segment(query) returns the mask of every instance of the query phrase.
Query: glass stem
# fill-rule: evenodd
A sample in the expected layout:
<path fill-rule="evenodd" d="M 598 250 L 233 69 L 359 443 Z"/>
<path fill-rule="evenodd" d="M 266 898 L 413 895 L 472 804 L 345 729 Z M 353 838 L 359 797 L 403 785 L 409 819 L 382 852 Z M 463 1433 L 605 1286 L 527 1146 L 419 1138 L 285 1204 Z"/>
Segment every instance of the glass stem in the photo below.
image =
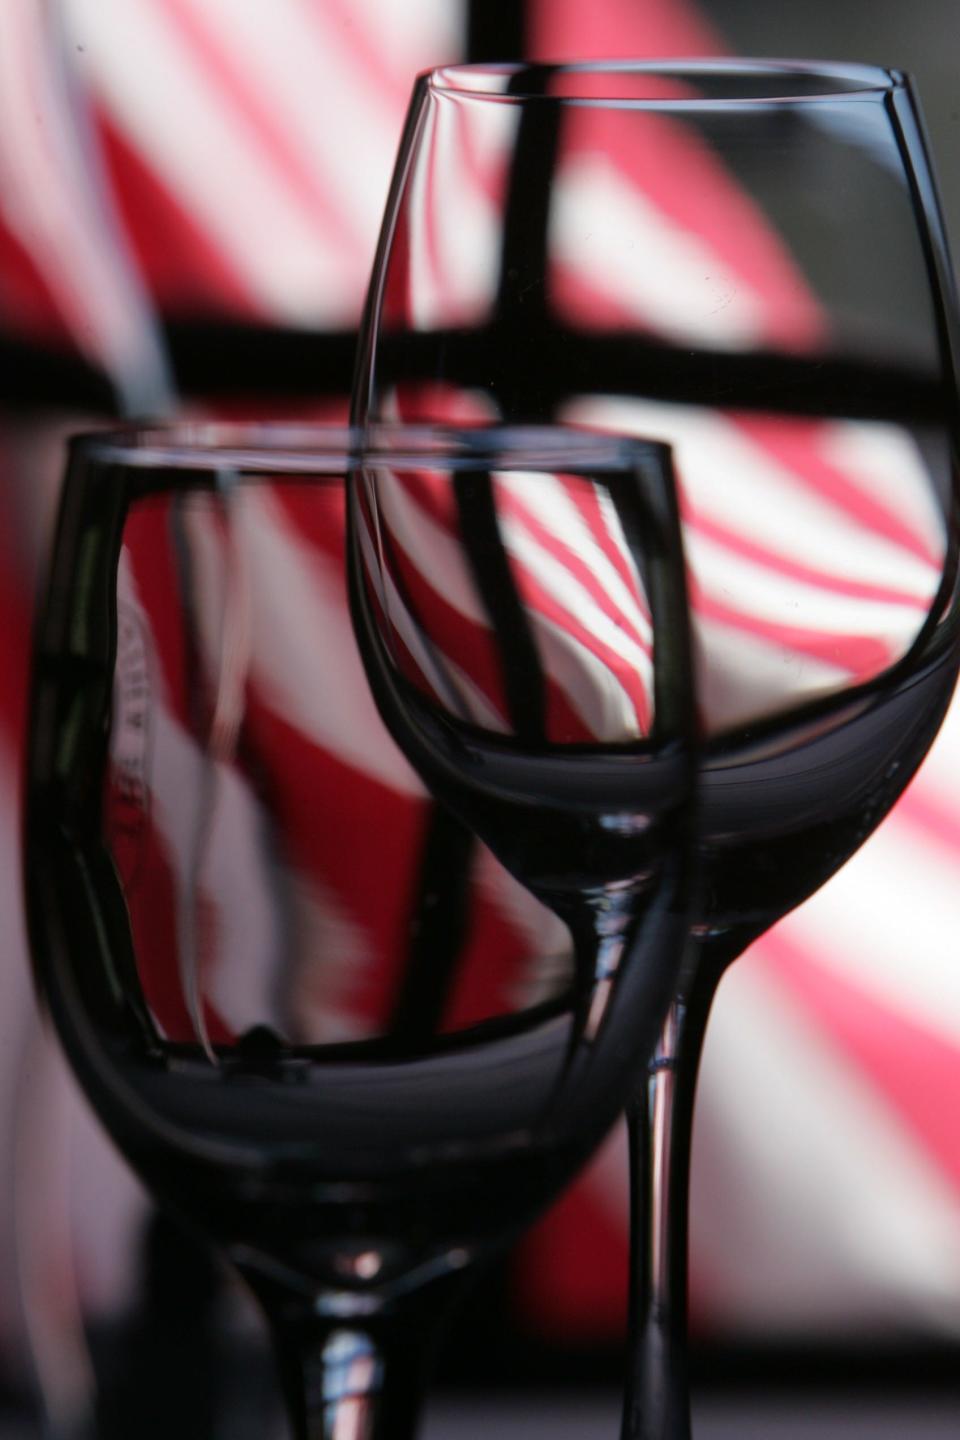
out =
<path fill-rule="evenodd" d="M 630 1151 L 630 1332 L 621 1440 L 689 1440 L 691 1431 L 687 1353 L 687 1266 L 690 1151 L 697 1075 L 708 1015 L 715 990 L 715 979 L 700 975 L 686 996 L 676 998 L 669 1009 L 645 1080 L 627 1113 Z"/>
<path fill-rule="evenodd" d="M 281 1387 L 289 1416 L 291 1440 L 412 1440 L 419 1420 L 426 1376 L 429 1371 L 442 1321 L 447 1311 L 447 1287 L 442 1286 L 405 1298 L 403 1305 L 370 1314 L 339 1316 L 323 1314 L 304 1296 L 258 1292 L 271 1331 Z"/>

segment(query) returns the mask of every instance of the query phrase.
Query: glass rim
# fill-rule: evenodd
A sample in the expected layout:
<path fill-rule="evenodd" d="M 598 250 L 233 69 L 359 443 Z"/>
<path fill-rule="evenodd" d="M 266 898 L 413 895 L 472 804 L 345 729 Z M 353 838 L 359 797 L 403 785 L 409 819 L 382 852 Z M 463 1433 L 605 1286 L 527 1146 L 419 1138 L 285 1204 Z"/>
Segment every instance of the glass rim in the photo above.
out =
<path fill-rule="evenodd" d="M 656 458 L 662 464 L 669 459 L 670 447 L 663 439 L 570 425 L 471 425 L 382 422 L 365 427 L 308 422 L 188 420 L 165 423 L 133 424 L 74 435 L 70 441 L 70 456 L 93 464 L 111 464 L 133 469 L 165 468 L 188 471 L 336 476 L 366 463 L 425 465 L 432 461 L 455 470 L 476 468 L 550 470 L 584 466 L 600 471 L 619 471 Z"/>
<path fill-rule="evenodd" d="M 907 87 L 910 79 L 904 71 L 867 63 L 766 58 L 708 57 L 704 58 L 608 59 L 562 62 L 481 62 L 444 65 L 424 73 L 427 88 L 436 93 L 510 103 L 538 101 L 577 105 L 628 105 L 643 108 L 707 109 L 730 105 L 801 104 L 815 101 L 853 99 L 868 94 L 886 94 Z M 609 94 L 597 95 L 596 80 L 620 75 L 631 80 L 672 81 L 681 84 L 711 79 L 729 84 L 729 95 L 665 95 L 652 89 L 650 95 L 618 94 L 612 82 Z M 570 93 L 545 94 L 544 82 L 558 75 L 573 87 Z M 502 89 L 504 83 L 527 75 L 533 83 L 526 89 Z M 768 81 L 769 93 L 755 94 L 746 87 L 759 81 Z M 575 84 L 579 80 L 595 82 L 580 95 L 575 93 Z M 743 93 L 737 93 L 738 80 Z"/>

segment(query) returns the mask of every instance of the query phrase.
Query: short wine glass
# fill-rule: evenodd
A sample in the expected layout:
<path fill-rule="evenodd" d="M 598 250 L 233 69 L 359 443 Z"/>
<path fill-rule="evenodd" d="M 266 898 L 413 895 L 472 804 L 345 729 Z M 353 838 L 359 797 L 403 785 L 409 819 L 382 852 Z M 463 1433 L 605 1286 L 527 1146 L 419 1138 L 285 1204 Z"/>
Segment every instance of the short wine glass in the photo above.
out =
<path fill-rule="evenodd" d="M 696 1075 L 707 1017 L 721 974 L 748 944 L 837 870 L 887 813 L 926 753 L 946 709 L 957 671 L 957 398 L 952 277 L 916 100 L 903 73 L 869 66 L 731 60 L 450 66 L 419 78 L 404 130 L 367 301 L 354 400 L 355 422 L 483 417 L 490 423 L 573 421 L 657 437 L 672 446 L 681 491 L 703 747 L 698 834 L 703 883 L 692 955 L 630 1118 L 632 1155 L 631 1365 L 624 1421 L 626 1436 L 676 1440 L 690 1432 L 686 1371 L 686 1195 Z"/>
<path fill-rule="evenodd" d="M 636 1080 L 636 1035 L 651 1044 L 673 990 L 688 926 L 694 713 L 679 519 L 665 448 L 553 428 L 521 432 L 384 427 L 366 435 L 320 428 L 187 425 L 87 437 L 73 444 L 34 669 L 25 856 L 30 931 L 40 989 L 76 1075 L 109 1133 L 158 1199 L 219 1248 L 251 1286 L 269 1319 L 296 1436 L 408 1434 L 415 1423 L 423 1362 L 453 1294 L 487 1253 L 504 1243 L 559 1191 L 610 1125 Z M 432 708 L 437 767 L 464 757 L 487 776 L 465 802 L 452 781 L 436 804 L 380 722 L 363 667 L 371 627 L 352 628 L 345 567 L 349 474 L 368 568 L 358 598 L 385 620 L 395 667 L 386 674 Z M 546 718 L 547 735 L 532 736 L 531 716 Z"/>

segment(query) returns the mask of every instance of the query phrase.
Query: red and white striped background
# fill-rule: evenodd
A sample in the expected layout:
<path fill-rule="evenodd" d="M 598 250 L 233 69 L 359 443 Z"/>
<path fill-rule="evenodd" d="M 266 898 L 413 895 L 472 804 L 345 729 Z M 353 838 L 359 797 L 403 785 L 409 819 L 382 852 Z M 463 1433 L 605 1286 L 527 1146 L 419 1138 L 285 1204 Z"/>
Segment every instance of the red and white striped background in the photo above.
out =
<path fill-rule="evenodd" d="M 124 239 L 104 245 L 112 207 L 86 179 L 90 160 L 65 117 L 63 93 L 29 23 L 33 8 L 15 0 L 16 42 L 0 48 L 0 76 L 22 77 L 0 85 L 0 288 L 6 319 L 42 338 L 57 329 L 119 376 L 129 365 L 159 392 L 161 370 L 140 279 L 160 309 L 335 328 L 356 322 L 401 116 L 414 70 L 461 54 L 464 14 L 456 2 L 308 0 L 71 0 L 64 5 L 65 52 L 83 76 Z M 816 898 L 756 946 L 725 981 L 705 1055 L 695 1153 L 692 1239 L 694 1316 L 707 1331 L 849 1333 L 897 1324 L 946 1335 L 960 1332 L 960 1134 L 953 1117 L 960 1050 L 960 969 L 953 962 L 959 903 L 954 877 L 960 846 L 960 717 L 951 719 L 916 784 L 878 835 Z M 56 1319 L 74 1267 L 86 1305 L 108 1309 L 120 1302 L 129 1274 L 117 1236 L 135 1227 L 140 1198 L 77 1112 L 63 1128 L 74 1136 L 69 1214 L 55 1188 L 56 1160 L 25 1156 L 21 1182 L 31 1193 L 15 1236 L 7 1218 L 6 1326 L 15 1330 L 13 1256 L 18 1256 L 38 1343 L 68 1377 L 69 1320 Z M 517 1266 L 527 1323 L 577 1338 L 600 1338 L 621 1324 L 625 1225 L 623 1138 L 617 1133 L 579 1186 L 527 1242 Z M 734 275 L 751 300 L 743 344 L 765 335 L 802 346 L 816 339 L 817 306 L 793 285 L 787 259 L 757 217 L 749 217 L 750 257 L 728 240 L 731 219 L 742 237 L 746 202 L 722 173 L 709 173 L 710 213 L 676 214 L 661 179 L 629 164 L 600 179 L 652 218 L 650 266 L 709 254 L 714 278 Z M 688 0 L 657 0 L 640 8 L 624 0 L 531 0 L 532 55 L 716 54 L 723 46 Z M 876 463 L 876 433 L 856 430 L 796 437 L 795 453 L 771 453 L 771 438 L 739 422 L 686 442 L 736 450 L 736 461 L 772 467 L 787 485 L 819 446 L 820 474 L 836 496 Z M 5 738 L 11 816 L 22 726 L 23 627 L 6 626 Z M 20 922 L 11 922 L 3 983 L 11 1057 L 26 1014 Z M 13 468 L 15 428 L 2 456 L 13 479 L 5 497 L 15 535 L 35 536 L 46 506 Z M 2 569 L 5 614 L 27 615 L 33 572 L 16 538 Z M 874 512 L 879 539 L 899 549 L 905 587 L 923 595 L 924 555 L 881 533 L 895 501 Z M 569 305 L 623 303 L 604 292 L 604 272 L 578 275 L 571 255 Z M 704 514 L 700 545 L 733 551 L 737 513 Z M 34 1061 L 25 1062 L 18 1094 L 19 1125 L 40 1106 Z M 7 914 L 18 916 L 15 826 L 5 826 Z M 799 580 L 818 586 L 829 568 L 821 552 L 798 557 Z M 658 325 L 653 296 L 639 288 L 629 302 Z M 711 623 L 736 631 L 736 617 L 717 613 Z M 597 182 L 574 169 L 570 186 Z M 15 1095 L 12 1060 L 3 1093 Z M 294 712 L 290 728 L 310 743 Z M 756 550 L 739 559 L 763 567 Z"/>

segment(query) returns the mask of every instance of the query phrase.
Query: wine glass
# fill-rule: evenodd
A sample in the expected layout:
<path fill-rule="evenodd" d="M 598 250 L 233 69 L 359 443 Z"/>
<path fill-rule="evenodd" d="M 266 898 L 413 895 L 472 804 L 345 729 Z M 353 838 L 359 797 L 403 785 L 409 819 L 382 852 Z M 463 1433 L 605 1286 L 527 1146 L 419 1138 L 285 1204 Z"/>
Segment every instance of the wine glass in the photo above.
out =
<path fill-rule="evenodd" d="M 671 995 L 687 929 L 694 716 L 679 523 L 669 457 L 663 447 L 552 428 L 531 431 L 386 427 L 365 436 L 330 429 L 195 424 L 80 438 L 71 452 L 44 616 L 36 639 L 25 849 L 29 921 L 39 984 L 72 1066 L 108 1132 L 154 1194 L 230 1259 L 265 1308 L 296 1435 L 409 1433 L 415 1421 L 422 1361 L 455 1293 L 482 1257 L 509 1238 L 566 1182 L 613 1121 L 636 1080 L 636 1034 L 651 1044 Z M 386 634 L 394 664 L 380 678 L 428 713 L 433 771 L 449 780 L 450 806 L 434 804 L 377 717 L 351 621 L 345 570 L 347 474 L 355 467 L 355 555 L 369 561 L 354 597 L 384 624 L 360 629 L 363 646 Z"/>
<path fill-rule="evenodd" d="M 641 1093 L 631 1109 L 631 1335 L 624 1431 L 628 1437 L 681 1437 L 690 1433 L 686 1364 L 686 1198 L 696 1073 L 709 1009 L 723 970 L 759 935 L 836 871 L 877 825 L 911 778 L 940 724 L 957 674 L 957 414 L 951 273 L 917 106 L 905 75 L 871 66 L 735 61 L 450 66 L 418 79 L 401 143 L 364 316 L 353 410 L 355 422 L 483 417 L 490 423 L 576 422 L 655 436 L 672 445 L 680 487 L 703 745 L 698 829 L 702 892 L 688 960 Z"/>

